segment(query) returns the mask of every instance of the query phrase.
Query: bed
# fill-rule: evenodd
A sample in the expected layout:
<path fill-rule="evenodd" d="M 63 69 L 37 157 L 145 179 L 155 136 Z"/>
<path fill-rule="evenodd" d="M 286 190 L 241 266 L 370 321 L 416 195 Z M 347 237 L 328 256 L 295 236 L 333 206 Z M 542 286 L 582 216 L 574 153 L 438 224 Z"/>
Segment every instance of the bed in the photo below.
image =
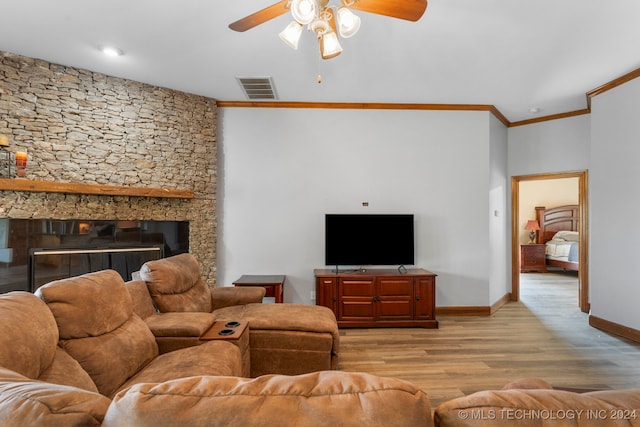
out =
<path fill-rule="evenodd" d="M 536 243 L 545 244 L 546 260 L 547 267 L 557 267 L 569 270 L 579 271 L 579 255 L 578 251 L 579 245 L 579 235 L 578 231 L 579 221 L 579 209 L 578 205 L 566 205 L 552 208 L 536 207 L 536 217 L 540 226 Z"/>

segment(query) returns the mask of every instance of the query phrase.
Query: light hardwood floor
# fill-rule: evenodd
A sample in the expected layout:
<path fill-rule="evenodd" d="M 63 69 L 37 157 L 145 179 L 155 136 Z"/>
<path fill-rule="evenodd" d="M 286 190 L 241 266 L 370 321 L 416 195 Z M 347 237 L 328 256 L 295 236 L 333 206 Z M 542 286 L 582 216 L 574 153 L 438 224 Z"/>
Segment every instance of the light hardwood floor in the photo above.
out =
<path fill-rule="evenodd" d="M 440 329 L 401 328 L 341 329 L 340 369 L 346 371 L 359 371 L 405 379 L 420 387 L 428 393 L 433 407 L 449 399 L 485 389 L 500 388 L 507 382 L 524 377 L 541 377 L 555 386 L 586 388 L 621 388 L 640 387 L 640 344 L 605 333 L 588 325 L 588 316 L 578 309 L 577 279 L 574 272 L 541 274 L 531 273 L 521 275 L 521 301 L 508 303 L 490 317 L 439 316 Z"/>

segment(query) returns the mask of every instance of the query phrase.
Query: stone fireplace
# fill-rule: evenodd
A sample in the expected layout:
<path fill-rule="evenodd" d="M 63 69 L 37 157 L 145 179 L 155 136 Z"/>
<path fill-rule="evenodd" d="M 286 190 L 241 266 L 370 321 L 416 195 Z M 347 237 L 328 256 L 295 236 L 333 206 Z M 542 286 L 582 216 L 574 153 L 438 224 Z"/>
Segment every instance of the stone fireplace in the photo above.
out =
<path fill-rule="evenodd" d="M 188 222 L 188 249 L 200 262 L 203 277 L 211 287 L 216 281 L 216 186 L 217 161 L 216 130 L 217 111 L 215 100 L 12 54 L 0 52 L 0 135 L 6 135 L 10 141 L 9 152 L 25 151 L 28 155 L 26 180 L 38 183 L 73 183 L 100 186 L 106 189 L 117 188 L 175 190 L 190 190 L 192 197 L 166 197 L 156 194 L 149 196 L 128 193 L 86 194 L 79 192 L 56 192 L 39 189 L 26 191 L 11 189 L 12 178 L 0 181 L 0 218 L 7 220 L 15 219 L 97 221 L 167 221 Z"/>

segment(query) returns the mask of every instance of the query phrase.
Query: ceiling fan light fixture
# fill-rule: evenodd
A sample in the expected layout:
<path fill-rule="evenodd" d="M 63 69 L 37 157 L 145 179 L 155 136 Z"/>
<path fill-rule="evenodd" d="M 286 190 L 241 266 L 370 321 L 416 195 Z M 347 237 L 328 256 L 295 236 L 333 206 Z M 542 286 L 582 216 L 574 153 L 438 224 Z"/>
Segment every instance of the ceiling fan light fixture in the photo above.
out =
<path fill-rule="evenodd" d="M 354 14 L 351 10 L 346 7 L 341 7 L 337 9 L 338 28 L 341 37 L 348 38 L 356 34 L 360 27 L 361 21 L 360 17 Z"/>
<path fill-rule="evenodd" d="M 311 23 L 316 17 L 318 13 L 319 8 L 316 0 L 292 0 L 290 8 L 293 17 L 299 24 L 305 25 Z"/>
<path fill-rule="evenodd" d="M 339 42 L 337 35 L 334 31 L 330 31 L 319 35 L 319 41 L 320 45 L 321 55 L 323 59 L 330 59 L 339 55 L 343 50 Z"/>
<path fill-rule="evenodd" d="M 298 22 L 294 20 L 281 32 L 279 34 L 280 39 L 283 41 L 289 46 L 295 50 L 297 50 L 299 42 L 303 28 L 303 25 Z"/>

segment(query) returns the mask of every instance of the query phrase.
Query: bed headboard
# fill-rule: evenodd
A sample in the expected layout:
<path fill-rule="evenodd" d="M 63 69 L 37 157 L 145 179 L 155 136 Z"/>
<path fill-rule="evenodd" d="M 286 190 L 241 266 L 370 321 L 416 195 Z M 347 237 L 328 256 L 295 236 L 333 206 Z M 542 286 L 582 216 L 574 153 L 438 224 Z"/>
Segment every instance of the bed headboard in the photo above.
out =
<path fill-rule="evenodd" d="M 578 231 L 579 219 L 579 205 L 566 205 L 547 209 L 544 207 L 536 207 L 536 218 L 540 226 L 538 234 L 537 243 L 545 243 L 553 238 L 556 232 L 565 230 L 568 231 Z"/>

